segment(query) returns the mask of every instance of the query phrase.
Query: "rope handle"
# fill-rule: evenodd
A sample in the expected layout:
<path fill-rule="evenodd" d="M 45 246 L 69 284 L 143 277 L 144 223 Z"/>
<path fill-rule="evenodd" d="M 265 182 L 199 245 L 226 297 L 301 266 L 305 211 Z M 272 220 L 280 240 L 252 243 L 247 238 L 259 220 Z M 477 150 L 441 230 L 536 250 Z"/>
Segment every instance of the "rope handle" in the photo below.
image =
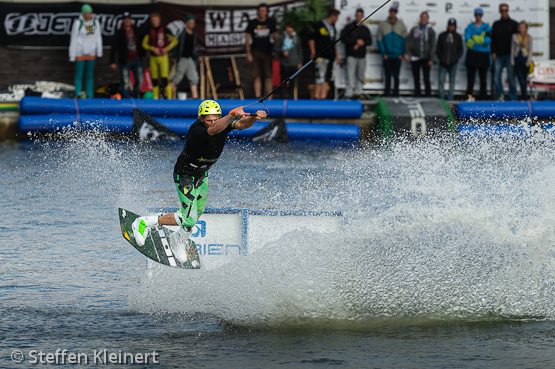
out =
<path fill-rule="evenodd" d="M 236 108 L 232 110 L 231 110 L 229 114 L 233 117 L 231 118 L 236 118 L 233 115 L 233 113 L 240 109 L 243 109 L 244 107 L 245 106 L 241 106 Z M 244 113 L 244 116 L 251 116 L 251 114 L 249 113 Z"/>

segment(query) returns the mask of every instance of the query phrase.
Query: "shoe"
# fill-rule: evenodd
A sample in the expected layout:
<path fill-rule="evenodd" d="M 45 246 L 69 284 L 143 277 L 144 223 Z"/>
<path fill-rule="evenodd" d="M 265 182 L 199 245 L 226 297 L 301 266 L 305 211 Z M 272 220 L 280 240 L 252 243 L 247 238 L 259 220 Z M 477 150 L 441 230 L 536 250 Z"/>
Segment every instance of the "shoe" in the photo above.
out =
<path fill-rule="evenodd" d="M 149 235 L 152 227 L 158 224 L 158 215 L 154 215 L 152 216 L 145 216 L 137 218 L 132 224 L 132 228 L 134 236 L 136 243 L 140 246 L 144 246 L 146 239 Z"/>
<path fill-rule="evenodd" d="M 470 94 L 468 95 L 467 96 L 467 102 L 475 102 L 475 98 Z"/>
<path fill-rule="evenodd" d="M 85 91 L 81 91 L 76 97 L 78 99 L 87 99 L 87 95 Z"/>
<path fill-rule="evenodd" d="M 170 247 L 172 250 L 176 259 L 181 263 L 184 263 L 188 261 L 187 247 L 189 243 L 189 237 L 188 237 L 190 233 L 182 228 L 181 227 L 178 231 L 174 232 L 170 235 Z"/>

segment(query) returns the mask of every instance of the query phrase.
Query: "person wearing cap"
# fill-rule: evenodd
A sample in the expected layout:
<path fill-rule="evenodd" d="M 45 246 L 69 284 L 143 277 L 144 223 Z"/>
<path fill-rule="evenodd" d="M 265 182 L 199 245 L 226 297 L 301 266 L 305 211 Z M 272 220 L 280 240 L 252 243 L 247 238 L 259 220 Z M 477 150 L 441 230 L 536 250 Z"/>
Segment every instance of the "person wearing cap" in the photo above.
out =
<path fill-rule="evenodd" d="M 277 40 L 277 29 L 275 19 L 268 16 L 269 10 L 267 3 L 260 3 L 257 8 L 257 18 L 249 21 L 246 31 L 246 44 L 247 62 L 251 64 L 251 71 L 254 81 L 254 92 L 257 99 L 261 98 L 264 90 L 264 94 L 268 94 L 272 91 L 273 59 L 272 55 L 273 49 L 272 41 Z"/>
<path fill-rule="evenodd" d="M 150 52 L 150 71 L 152 79 L 154 99 L 159 99 L 161 89 L 165 94 L 166 99 L 172 99 L 172 87 L 169 82 L 169 57 L 168 53 L 178 44 L 178 40 L 161 24 L 161 17 L 158 12 L 154 12 L 150 16 L 151 25 L 143 39 L 142 43 L 142 47 L 146 50 Z"/>
<path fill-rule="evenodd" d="M 364 17 L 364 12 L 362 8 L 357 8 L 355 15 L 355 20 L 347 24 L 343 29 L 341 33 L 345 47 L 345 52 L 347 57 L 346 70 L 346 83 L 345 98 L 350 99 L 358 99 L 361 97 L 363 86 L 365 83 L 366 57 L 368 46 L 372 45 L 372 38 L 370 30 L 365 24 L 359 24 Z"/>
<path fill-rule="evenodd" d="M 377 44 L 383 59 L 383 64 L 385 72 L 385 83 L 384 96 L 390 96 L 391 90 L 391 76 L 394 80 L 393 96 L 399 96 L 399 78 L 401 63 L 405 53 L 406 38 L 407 34 L 407 29 L 405 25 L 401 20 L 397 18 L 398 9 L 398 5 L 392 5 L 389 10 L 389 15 L 387 19 L 381 22 L 378 27 Z"/>
<path fill-rule="evenodd" d="M 420 20 L 419 24 L 412 28 L 406 39 L 405 61 L 410 61 L 415 88 L 415 97 L 421 96 L 420 81 L 420 69 L 422 69 L 423 77 L 425 86 L 426 96 L 431 96 L 430 69 L 433 64 L 433 59 L 435 54 L 436 36 L 435 32 L 429 22 L 429 15 L 427 11 L 423 11 L 420 15 Z"/>
<path fill-rule="evenodd" d="M 506 67 L 509 87 L 509 98 L 514 101 L 518 99 L 516 91 L 515 77 L 513 67 L 511 63 L 511 45 L 513 34 L 518 33 L 518 23 L 509 17 L 509 5 L 505 3 L 500 3 L 499 8 L 501 18 L 493 23 L 492 32 L 491 54 L 494 65 L 494 78 L 496 89 L 496 94 L 495 99 L 504 100 L 504 90 L 502 78 L 502 71 Z"/>
<path fill-rule="evenodd" d="M 103 55 L 103 43 L 100 25 L 96 17 L 93 13 L 92 7 L 88 4 L 84 4 L 81 9 L 81 14 L 77 20 L 73 23 L 70 39 L 69 52 L 69 58 L 70 62 L 75 62 L 75 75 L 74 79 L 75 87 L 75 93 L 78 98 L 92 98 L 94 91 L 94 69 L 96 58 L 101 58 Z M 85 78 L 85 90 L 83 93 L 82 85 L 83 75 Z"/>
<path fill-rule="evenodd" d="M 133 24 L 130 12 L 125 12 L 122 16 L 121 28 L 116 33 L 111 47 L 110 58 L 110 67 L 115 70 L 119 67 L 122 81 L 122 96 L 125 98 L 139 98 L 143 77 L 143 69 L 142 62 L 143 50 L 140 46 L 140 36 L 138 30 Z M 130 72 L 134 74 L 134 86 L 131 85 Z"/>
<path fill-rule="evenodd" d="M 201 64 L 202 60 L 197 53 L 197 47 L 196 32 L 194 31 L 196 23 L 196 18 L 192 15 L 187 15 L 185 18 L 185 29 L 178 35 L 178 46 L 172 51 L 174 52 L 173 59 L 177 60 L 177 65 L 176 72 L 172 80 L 172 87 L 176 90 L 178 85 L 179 85 L 185 76 L 188 80 L 192 99 L 199 99 L 198 91 L 199 77 L 197 70 L 197 62 Z"/>
<path fill-rule="evenodd" d="M 135 239 L 140 246 L 144 245 L 146 237 L 150 234 L 150 228 L 158 224 L 163 225 L 179 225 L 181 238 L 187 238 L 192 228 L 204 211 L 208 188 L 208 170 L 216 163 L 222 152 L 229 133 L 234 130 L 241 130 L 250 128 L 257 120 L 267 118 L 267 113 L 260 109 L 254 114 L 247 115 L 241 107 L 236 108 L 223 117 L 220 105 L 215 100 L 205 100 L 198 107 L 198 118 L 189 128 L 185 145 L 174 167 L 173 177 L 180 203 L 180 209 L 174 213 L 145 216 L 136 219 L 132 226 Z M 180 250 L 174 250 L 176 256 L 180 256 Z M 172 248 L 178 246 L 170 244 Z"/>
<path fill-rule="evenodd" d="M 446 75 L 449 74 L 449 91 L 447 97 L 448 100 L 453 100 L 454 98 L 455 78 L 459 60 L 464 52 L 463 47 L 463 43 L 461 35 L 456 32 L 457 22 L 455 18 L 449 18 L 447 25 L 447 30 L 439 35 L 436 48 L 436 52 L 439 62 L 438 74 L 439 88 L 439 98 L 445 99 L 445 83 Z"/>
<path fill-rule="evenodd" d="M 484 13 L 482 8 L 476 8 L 474 11 L 476 21 L 468 25 L 465 30 L 465 42 L 467 49 L 466 59 L 467 75 L 467 87 L 466 92 L 468 101 L 474 101 L 473 88 L 477 70 L 479 74 L 480 84 L 479 100 L 485 100 L 487 97 L 487 74 L 490 64 L 491 55 L 490 50 L 492 28 L 487 24 L 482 22 Z"/>

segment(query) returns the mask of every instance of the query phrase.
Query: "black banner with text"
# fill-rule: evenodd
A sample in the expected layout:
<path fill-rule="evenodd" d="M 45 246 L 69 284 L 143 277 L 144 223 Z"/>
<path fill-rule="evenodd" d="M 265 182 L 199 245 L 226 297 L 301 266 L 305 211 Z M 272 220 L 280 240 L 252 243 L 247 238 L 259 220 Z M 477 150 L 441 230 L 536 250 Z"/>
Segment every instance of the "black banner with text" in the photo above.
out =
<path fill-rule="evenodd" d="M 86 2 L 54 3 L 43 2 L 29 3 L 0 2 L 0 18 L 3 26 L 0 30 L 0 45 L 12 47 L 28 48 L 65 48 L 69 46 L 69 40 L 73 23 L 79 17 L 82 5 Z M 110 5 L 89 3 L 101 26 L 104 46 L 110 45 L 113 37 L 120 26 L 123 12 L 130 12 L 135 23 L 140 29 L 148 26 L 150 12 L 157 10 L 157 4 L 135 5 Z"/>
<path fill-rule="evenodd" d="M 199 54 L 204 56 L 237 55 L 245 54 L 246 32 L 249 21 L 257 18 L 257 6 L 248 7 L 231 5 L 221 6 L 188 6 L 159 2 L 159 8 L 163 21 L 167 24 L 176 20 L 184 20 L 187 15 L 193 15 L 196 19 L 196 30 L 198 41 Z M 273 4 L 269 6 L 269 16 L 275 18 L 279 24 L 284 10 L 289 10 L 304 5 L 305 1 L 293 0 Z"/>

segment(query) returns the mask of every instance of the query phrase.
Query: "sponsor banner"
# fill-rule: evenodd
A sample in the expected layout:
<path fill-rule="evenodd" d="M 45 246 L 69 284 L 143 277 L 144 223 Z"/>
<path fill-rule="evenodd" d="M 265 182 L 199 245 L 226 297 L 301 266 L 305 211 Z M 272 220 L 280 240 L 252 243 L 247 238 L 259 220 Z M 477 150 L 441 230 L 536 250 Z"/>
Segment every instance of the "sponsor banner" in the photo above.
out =
<path fill-rule="evenodd" d="M 492 26 L 494 22 L 500 19 L 499 4 L 508 2 L 510 17 L 518 22 L 525 20 L 529 23 L 529 33 L 534 39 L 534 48 L 533 57 L 535 61 L 549 60 L 549 38 L 544 36 L 549 34 L 549 0 L 527 0 L 517 3 L 512 1 L 500 0 L 488 3 L 482 0 L 447 1 L 443 0 L 410 0 L 406 2 L 395 1 L 387 5 L 364 23 L 371 31 L 373 42 L 369 48 L 366 58 L 367 63 L 364 90 L 384 90 L 384 73 L 382 65 L 382 59 L 378 49 L 376 40 L 379 23 L 387 18 L 389 7 L 394 4 L 399 5 L 398 18 L 404 22 L 408 31 L 418 23 L 422 11 L 429 11 L 429 20 L 436 33 L 436 37 L 447 29 L 447 20 L 453 16 L 457 21 L 457 32 L 464 38 L 465 28 L 474 21 L 473 13 L 475 8 L 480 7 L 484 10 L 483 21 Z M 335 7 L 341 11 L 336 27 L 339 33 L 348 23 L 353 21 L 357 7 L 363 8 L 366 16 L 382 5 L 383 1 L 373 0 L 335 0 Z M 400 74 L 400 89 L 407 91 L 415 90 L 411 69 L 409 62 L 403 61 Z M 458 64 L 455 87 L 456 91 L 462 92 L 466 90 L 467 77 L 465 64 L 466 52 L 466 46 L 465 51 Z M 335 86 L 340 89 L 345 88 L 345 68 L 336 66 L 335 71 Z M 430 73 L 432 89 L 437 91 L 438 85 L 438 67 L 436 59 Z M 344 60 L 344 46 L 341 41 L 338 45 L 339 52 Z M 508 89 L 506 70 L 502 77 L 505 82 L 505 93 Z M 477 75 L 474 88 L 475 94 L 479 89 L 479 79 Z M 491 90 L 491 73 L 488 73 L 488 90 Z M 446 77 L 445 88 L 448 92 L 449 77 Z M 421 77 L 421 89 L 424 90 L 423 81 Z"/>
<path fill-rule="evenodd" d="M 385 102 L 391 115 L 391 128 L 394 133 L 398 133 L 409 134 L 414 137 L 428 135 L 435 131 L 443 131 L 449 129 L 452 118 L 440 100 L 433 98 L 422 98 L 396 97 L 394 98 L 382 98 Z M 377 111 L 378 115 L 381 112 Z"/>
<path fill-rule="evenodd" d="M 0 20 L 3 25 L 0 30 L 0 45 L 13 47 L 54 48 L 68 48 L 72 26 L 75 20 L 79 18 L 81 8 L 84 2 L 56 3 L 41 2 L 30 3 L 0 2 Z M 136 5 L 111 5 L 90 3 L 101 27 L 105 47 L 111 45 L 113 36 L 120 27 L 123 12 L 130 12 L 135 24 L 140 28 L 148 25 L 150 13 L 156 10 L 156 4 Z"/>
<path fill-rule="evenodd" d="M 535 65 L 530 82 L 538 84 L 555 84 L 555 59 L 550 61 L 544 61 L 536 62 Z"/>
<path fill-rule="evenodd" d="M 12 84 L 5 87 L 0 93 L 0 101 L 20 101 L 26 94 L 51 98 L 73 98 L 75 94 L 75 86 L 63 83 L 48 81 L 35 81 L 33 82 L 28 82 Z"/>
<path fill-rule="evenodd" d="M 197 44 L 200 55 L 210 56 L 231 55 L 243 55 L 247 52 L 245 48 L 246 40 L 246 29 L 250 20 L 257 19 L 257 10 L 256 6 L 247 7 L 230 5 L 222 6 L 190 6 L 159 2 L 159 9 L 163 20 L 166 24 L 176 20 L 182 20 L 188 15 L 193 15 L 196 19 Z M 283 11 L 293 9 L 304 4 L 304 1 L 295 0 L 276 3 L 269 5 L 269 16 L 276 19 L 279 33 L 279 25 L 282 18 Z"/>

